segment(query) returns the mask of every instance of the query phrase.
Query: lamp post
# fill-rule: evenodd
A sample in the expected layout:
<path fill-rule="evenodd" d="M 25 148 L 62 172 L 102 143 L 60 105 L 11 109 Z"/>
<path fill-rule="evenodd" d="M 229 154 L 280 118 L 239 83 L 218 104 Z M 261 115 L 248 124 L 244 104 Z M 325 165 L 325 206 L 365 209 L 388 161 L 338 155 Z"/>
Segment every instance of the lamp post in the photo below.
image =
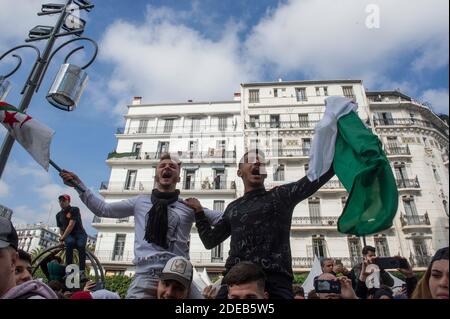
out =
<path fill-rule="evenodd" d="M 55 107 L 68 111 L 72 111 L 76 105 L 86 84 L 87 79 L 87 75 L 84 70 L 94 61 L 97 55 L 98 49 L 96 42 L 91 39 L 81 36 L 84 30 L 85 21 L 75 16 L 72 12 L 84 10 L 89 11 L 95 6 L 87 0 L 67 0 L 65 4 L 44 4 L 38 15 L 47 15 L 60 14 L 55 26 L 36 26 L 29 33 L 29 38 L 24 42 L 31 42 L 43 40 L 47 40 L 46 46 L 42 54 L 37 47 L 27 44 L 15 47 L 6 52 L 0 57 L 0 61 L 12 52 L 22 48 L 30 48 L 35 50 L 37 54 L 36 60 L 21 92 L 22 98 L 18 108 L 22 112 L 26 112 L 33 96 L 38 91 L 49 64 L 54 55 L 61 49 L 72 42 L 79 41 L 86 41 L 90 43 L 94 46 L 94 54 L 90 61 L 82 67 L 71 64 L 67 62 L 72 54 L 85 48 L 81 46 L 67 54 L 63 64 L 46 98 Z M 2 144 L 0 155 L 0 179 L 2 175 L 11 150 L 14 143 L 14 138 L 8 133 Z M 7 78 L 16 72 L 21 65 L 22 59 L 16 54 L 11 55 L 20 61 L 13 70 L 7 74 L 0 77 L 0 100 L 5 99 L 10 87 L 9 82 Z M 57 38 L 73 34 L 77 37 L 66 42 L 53 51 L 52 50 Z M 61 29 L 65 31 L 60 33 Z"/>

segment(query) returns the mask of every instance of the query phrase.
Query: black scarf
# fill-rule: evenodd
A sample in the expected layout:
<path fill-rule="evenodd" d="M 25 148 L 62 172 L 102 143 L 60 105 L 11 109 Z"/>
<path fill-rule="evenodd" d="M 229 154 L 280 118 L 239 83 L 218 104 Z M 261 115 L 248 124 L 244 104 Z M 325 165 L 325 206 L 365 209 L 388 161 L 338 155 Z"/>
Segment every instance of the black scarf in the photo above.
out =
<path fill-rule="evenodd" d="M 147 220 L 144 239 L 149 243 L 153 243 L 166 249 L 168 248 L 167 236 L 168 226 L 168 212 L 167 207 L 178 200 L 179 190 L 177 190 L 174 192 L 161 192 L 155 188 L 151 195 L 152 207 L 147 214 Z"/>

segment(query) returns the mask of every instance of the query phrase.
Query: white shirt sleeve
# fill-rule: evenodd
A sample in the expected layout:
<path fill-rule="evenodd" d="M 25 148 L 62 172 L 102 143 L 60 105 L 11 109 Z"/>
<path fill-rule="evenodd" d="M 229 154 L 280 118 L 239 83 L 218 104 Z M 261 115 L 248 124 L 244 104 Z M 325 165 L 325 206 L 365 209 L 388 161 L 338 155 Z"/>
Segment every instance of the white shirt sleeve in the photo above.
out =
<path fill-rule="evenodd" d="M 85 192 L 80 194 L 80 198 L 85 205 L 96 215 L 101 217 L 114 218 L 123 218 L 135 215 L 134 214 L 135 206 L 138 197 L 135 197 L 125 200 L 109 203 L 106 202 L 101 198 L 97 196 L 90 190 L 85 187 Z"/>

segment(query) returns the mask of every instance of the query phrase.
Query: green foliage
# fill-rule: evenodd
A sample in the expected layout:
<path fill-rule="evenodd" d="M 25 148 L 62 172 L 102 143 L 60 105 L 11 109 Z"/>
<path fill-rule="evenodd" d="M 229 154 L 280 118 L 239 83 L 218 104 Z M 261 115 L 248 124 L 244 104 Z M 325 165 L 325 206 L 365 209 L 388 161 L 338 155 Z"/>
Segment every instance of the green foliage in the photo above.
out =
<path fill-rule="evenodd" d="M 105 277 L 105 289 L 115 292 L 120 293 L 118 294 L 122 297 L 120 298 L 125 298 L 128 289 L 132 281 L 132 277 L 124 275 L 116 275 L 114 276 L 109 276 Z"/>
<path fill-rule="evenodd" d="M 294 278 L 293 283 L 299 284 L 303 284 L 303 283 L 306 279 L 309 273 L 301 273 L 299 274 L 294 274 Z"/>

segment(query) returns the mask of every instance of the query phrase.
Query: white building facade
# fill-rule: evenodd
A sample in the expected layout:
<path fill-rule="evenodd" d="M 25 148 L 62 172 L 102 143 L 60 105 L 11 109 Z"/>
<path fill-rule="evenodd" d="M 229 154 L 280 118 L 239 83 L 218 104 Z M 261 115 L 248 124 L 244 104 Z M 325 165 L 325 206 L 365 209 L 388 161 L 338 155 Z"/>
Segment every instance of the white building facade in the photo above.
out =
<path fill-rule="evenodd" d="M 59 244 L 59 240 L 60 236 L 58 231 L 54 228 L 42 223 L 27 225 L 18 225 L 15 227 L 18 235 L 19 241 L 18 248 L 30 253 L 34 251 L 48 248 Z"/>
<path fill-rule="evenodd" d="M 345 80 L 341 81 L 302 81 L 241 84 L 241 91 L 231 101 L 221 102 L 162 104 L 141 104 L 141 98 L 135 98 L 125 117 L 125 126 L 117 131 L 118 144 L 115 152 L 110 153 L 106 162 L 111 168 L 110 180 L 101 184 L 100 193 L 108 201 L 116 201 L 140 194 L 150 194 L 154 184 L 155 167 L 161 154 L 165 152 L 176 153 L 183 161 L 179 187 L 182 197 L 197 197 L 205 207 L 222 210 L 233 200 L 243 195 L 243 183 L 236 175 L 238 161 L 246 150 L 257 148 L 264 151 L 268 160 L 266 189 L 303 178 L 308 168 L 309 153 L 315 125 L 322 118 L 326 96 L 347 96 L 355 99 L 359 106 L 358 115 L 382 141 L 396 177 L 400 194 L 398 211 L 393 227 L 381 233 L 366 238 L 367 244 L 375 246 L 379 255 L 389 256 L 399 254 L 408 258 L 416 268 L 424 268 L 435 250 L 448 244 L 448 126 L 423 105 L 398 92 L 365 92 L 361 81 Z M 340 259 L 349 267 L 360 259 L 363 242 L 361 238 L 338 233 L 336 225 L 348 194 L 335 177 L 311 197 L 295 207 L 292 221 L 291 242 L 294 272 L 308 271 L 315 255 Z M 133 273 L 134 219 L 110 219 L 94 217 L 93 225 L 98 231 L 96 252 L 107 274 Z M 190 250 L 191 260 L 196 267 L 205 268 L 213 274 L 222 271 L 229 249 L 229 239 L 211 251 L 204 248 L 194 226 L 191 233 Z"/>

